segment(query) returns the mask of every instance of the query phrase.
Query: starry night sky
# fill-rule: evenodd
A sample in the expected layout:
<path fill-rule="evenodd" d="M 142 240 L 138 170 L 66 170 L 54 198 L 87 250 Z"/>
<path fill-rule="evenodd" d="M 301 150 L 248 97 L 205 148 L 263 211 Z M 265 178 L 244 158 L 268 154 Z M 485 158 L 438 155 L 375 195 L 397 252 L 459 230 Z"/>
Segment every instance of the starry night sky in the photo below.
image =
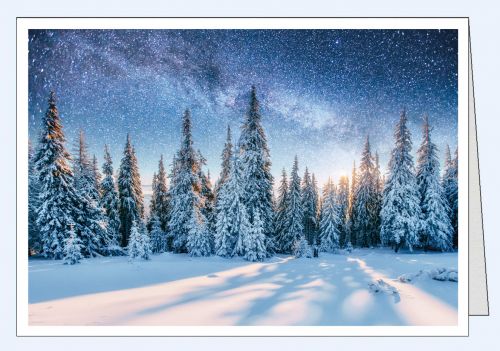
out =
<path fill-rule="evenodd" d="M 369 133 L 373 150 L 379 151 L 382 169 L 386 170 L 393 142 L 392 133 L 402 108 L 407 108 L 415 153 L 421 139 L 422 114 L 427 113 L 434 129 L 432 135 L 440 150 L 441 159 L 447 142 L 453 149 L 457 143 L 457 30 L 29 30 L 29 135 L 36 142 L 50 89 L 58 94 L 58 105 L 70 151 L 80 128 L 86 133 L 90 151 L 102 159 L 104 143 L 109 144 L 117 171 L 128 131 L 136 148 L 143 185 L 149 184 L 161 153 L 169 164 L 180 143 L 182 112 L 189 107 L 192 113 L 194 142 L 207 159 L 213 181 L 220 172 L 220 157 L 228 124 L 233 128 L 233 139 L 237 138 L 248 104 L 251 85 L 256 85 L 265 129 L 271 152 L 273 174 L 278 178 L 283 166 L 290 170 L 294 155 L 298 155 L 301 174 L 306 164 L 322 185 L 330 175 L 337 183 L 339 175 L 350 175 L 353 160 L 359 161 L 365 137 Z"/>

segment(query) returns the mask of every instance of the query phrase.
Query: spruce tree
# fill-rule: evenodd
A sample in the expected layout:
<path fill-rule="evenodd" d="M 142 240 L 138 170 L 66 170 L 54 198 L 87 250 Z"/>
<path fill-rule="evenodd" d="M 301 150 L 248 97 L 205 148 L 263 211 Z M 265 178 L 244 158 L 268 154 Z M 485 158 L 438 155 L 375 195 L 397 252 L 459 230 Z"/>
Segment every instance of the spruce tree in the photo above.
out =
<path fill-rule="evenodd" d="M 313 253 L 311 247 L 308 242 L 304 235 L 302 238 L 295 242 L 293 252 L 296 258 L 300 258 L 303 257 L 307 258 L 311 258 L 313 257 Z"/>
<path fill-rule="evenodd" d="M 217 202 L 218 193 L 224 182 L 228 179 L 232 160 L 233 148 L 231 130 L 228 124 L 227 131 L 226 140 L 221 156 L 222 163 L 221 164 L 221 172 L 218 180 L 215 185 L 214 191 L 216 199 L 215 201 Z"/>
<path fill-rule="evenodd" d="M 196 153 L 193 146 L 191 127 L 191 116 L 189 110 L 186 110 L 183 117 L 181 147 L 177 154 L 174 162 L 172 174 L 173 174 L 170 191 L 171 199 L 171 210 L 170 219 L 168 227 L 170 232 L 173 237 L 173 248 L 175 252 L 188 252 L 187 242 L 190 235 L 193 240 L 192 245 L 193 248 L 200 244 L 204 245 L 203 240 L 199 240 L 198 236 L 203 234 L 201 229 L 206 232 L 205 220 L 201 212 L 201 208 L 203 204 L 200 197 L 201 185 L 199 177 L 199 166 Z"/>
<path fill-rule="evenodd" d="M 425 250 L 430 248 L 443 251 L 451 250 L 452 244 L 452 227 L 448 215 L 448 205 L 441 186 L 439 164 L 436 145 L 432 142 L 430 134 L 431 130 L 429 125 L 428 116 L 424 116 L 423 135 L 423 139 L 421 145 L 418 150 L 417 167 L 416 175 L 418 188 L 420 193 L 420 203 L 422 214 L 422 224 L 420 241 Z"/>
<path fill-rule="evenodd" d="M 29 141 L 28 148 L 28 231 L 29 255 L 40 252 L 42 248 L 41 240 L 36 222 L 37 216 L 37 210 L 39 206 L 39 200 L 38 198 L 39 194 L 38 177 L 35 168 L 35 156 L 31 141 Z"/>
<path fill-rule="evenodd" d="M 315 244 L 316 239 L 317 221 L 317 207 L 315 191 L 307 166 L 302 181 L 301 196 L 303 216 L 303 220 L 304 234 L 307 240 L 310 245 Z"/>
<path fill-rule="evenodd" d="M 377 151 L 375 154 L 375 161 L 374 159 L 375 165 L 374 171 L 375 189 L 375 194 L 373 199 L 372 210 L 374 217 L 374 227 L 377 229 L 371 234 L 375 235 L 372 238 L 372 244 L 376 245 L 381 243 L 380 234 L 380 214 L 382 203 L 382 198 L 384 183 L 381 173 L 380 169 L 379 156 Z"/>
<path fill-rule="evenodd" d="M 338 229 L 339 235 L 339 242 L 341 247 L 347 244 L 348 234 L 349 227 L 348 229 L 349 193 L 349 181 L 347 176 L 342 176 L 340 178 L 336 196 L 338 208 L 339 208 L 339 225 Z"/>
<path fill-rule="evenodd" d="M 255 87 L 252 86 L 250 102 L 250 107 L 240 135 L 239 143 L 244 180 L 245 189 L 244 198 L 244 203 L 248 211 L 250 223 L 254 225 L 254 220 L 255 214 L 258 209 L 264 232 L 267 241 L 271 241 L 271 237 L 273 229 L 273 209 L 272 196 L 273 178 L 271 174 L 271 163 L 269 150 L 265 133 L 261 123 L 261 117 Z"/>
<path fill-rule="evenodd" d="M 99 170 L 98 161 L 96 156 L 94 153 L 92 163 L 92 167 L 94 182 L 94 186 L 96 190 L 96 194 L 98 195 L 98 199 L 97 200 L 99 201 L 102 194 L 101 184 L 102 180 L 102 176 Z"/>
<path fill-rule="evenodd" d="M 152 253 L 161 253 L 166 251 L 167 247 L 167 243 L 166 236 L 164 232 L 161 227 L 161 222 L 156 214 L 151 217 L 150 244 Z"/>
<path fill-rule="evenodd" d="M 383 200 L 381 212 L 381 240 L 384 245 L 390 245 L 394 248 L 396 252 L 402 247 L 406 247 L 411 250 L 418 245 L 418 233 L 421 227 L 420 222 L 421 214 L 419 194 L 414 169 L 413 159 L 410 152 L 412 147 L 411 134 L 407 126 L 407 119 L 406 112 L 403 111 L 397 124 L 394 131 L 395 146 L 391 154 L 391 159 L 389 165 L 389 173 L 383 195 Z"/>
<path fill-rule="evenodd" d="M 200 180 L 200 191 L 201 205 L 200 209 L 206 221 L 206 226 L 208 231 L 210 235 L 210 244 L 213 250 L 214 243 L 216 217 L 214 207 L 215 197 L 212 188 L 209 171 L 205 174 L 202 167 L 206 166 L 206 160 L 198 149 L 198 163 L 199 165 L 198 176 Z"/>
<path fill-rule="evenodd" d="M 215 254 L 224 257 L 230 257 L 234 255 L 245 255 L 243 243 L 243 238 L 249 235 L 250 225 L 246 208 L 243 202 L 244 188 L 242 172 L 238 154 L 234 153 L 230 164 L 228 177 L 219 190 L 218 194 L 215 242 Z"/>
<path fill-rule="evenodd" d="M 352 245 L 356 243 L 356 239 L 353 230 L 354 230 L 355 214 L 356 200 L 358 181 L 358 175 L 355 162 L 354 161 L 351 177 L 351 183 L 349 195 L 348 217 L 347 220 L 347 230 L 346 234 L 345 245 Z"/>
<path fill-rule="evenodd" d="M 73 225 L 70 225 L 69 234 L 68 238 L 66 238 L 64 248 L 64 254 L 63 259 L 65 264 L 69 264 L 71 265 L 81 262 L 79 261 L 83 258 L 82 251 L 84 248 L 81 240 L 76 234 L 74 230 Z"/>
<path fill-rule="evenodd" d="M 147 233 L 146 226 L 139 222 L 134 219 L 132 222 L 130 229 L 130 235 L 128 240 L 127 251 L 130 260 L 136 259 L 149 260 L 151 255 L 150 241 Z"/>
<path fill-rule="evenodd" d="M 448 206 L 448 216 L 451 222 L 453 230 L 452 239 L 453 247 L 458 248 L 458 148 L 453 159 L 451 157 L 449 146 L 447 146 L 445 161 L 445 168 L 442 183 L 443 192 Z"/>
<path fill-rule="evenodd" d="M 320 225 L 320 232 L 319 236 L 320 240 L 320 250 L 326 252 L 333 252 L 339 248 L 339 229 L 341 226 L 340 207 L 336 197 L 336 191 L 332 180 L 329 179 L 323 190 L 323 200 L 321 208 Z"/>
<path fill-rule="evenodd" d="M 167 181 L 167 177 L 163 161 L 163 155 L 161 155 L 158 165 L 158 173 L 154 173 L 152 187 L 153 191 L 151 200 L 150 205 L 150 219 L 154 219 L 155 215 L 160 222 L 160 227 L 162 232 L 166 234 L 168 230 L 168 224 L 170 220 L 170 194 L 168 188 Z"/>
<path fill-rule="evenodd" d="M 377 197 L 376 190 L 375 165 L 374 167 L 369 140 L 367 136 L 364 147 L 359 172 L 357 187 L 357 191 L 355 196 L 356 200 L 353 210 L 353 237 L 355 237 L 357 246 L 364 247 L 369 247 L 376 244 L 378 236 L 378 218 L 379 214 L 376 208 Z"/>
<path fill-rule="evenodd" d="M 121 254 L 121 249 L 119 248 L 120 242 L 120 221 L 118 205 L 119 203 L 118 194 L 114 178 L 112 159 L 107 145 L 105 145 L 104 154 L 104 163 L 102 169 L 104 177 L 100 185 L 102 197 L 101 195 L 100 205 L 104 212 L 107 223 L 107 235 L 109 239 L 108 248 L 108 252 L 111 254 Z"/>
<path fill-rule="evenodd" d="M 284 253 L 293 253 L 295 246 L 304 237 L 303 218 L 303 211 L 301 197 L 301 181 L 298 172 L 298 160 L 296 155 L 295 157 L 289 186 L 288 203 L 286 214 L 286 223 L 282 235 L 278 241 L 281 244 L 280 251 Z"/>
<path fill-rule="evenodd" d="M 63 259 L 65 242 L 70 235 L 70 226 L 75 222 L 75 218 L 80 215 L 79 199 L 74 188 L 73 179 L 73 173 L 69 166 L 70 156 L 65 147 L 65 139 L 58 110 L 56 106 L 56 98 L 55 93 L 51 91 L 48 103 L 49 105 L 44 117 L 43 125 L 36 155 L 34 168 L 38 177 L 39 195 L 38 199 L 40 205 L 37 210 L 37 217 L 36 224 L 39 230 L 43 254 L 48 257 L 56 259 Z"/>
<path fill-rule="evenodd" d="M 258 208 L 254 214 L 254 221 L 246 235 L 242 235 L 242 239 L 245 253 L 244 258 L 249 261 L 260 261 L 264 260 L 267 255 L 266 244 L 266 238 L 263 231 L 264 226 L 261 220 L 260 212 Z"/>
<path fill-rule="evenodd" d="M 99 254 L 107 254 L 107 249 L 109 242 L 107 230 L 107 225 L 103 211 L 100 205 L 100 198 L 98 190 L 96 186 L 97 182 L 95 178 L 94 166 L 88 155 L 87 146 L 85 140 L 84 133 L 80 131 L 77 142 L 76 153 L 77 157 L 73 160 L 74 180 L 75 189 L 79 197 L 79 206 L 82 214 L 76 218 L 77 228 L 76 232 L 82 240 L 83 250 L 82 252 L 84 256 L 95 256 Z"/>
<path fill-rule="evenodd" d="M 276 246 L 279 252 L 283 246 L 283 243 L 280 242 L 281 239 L 285 238 L 284 233 L 286 226 L 286 217 L 288 202 L 288 181 L 286 171 L 283 167 L 280 183 L 278 190 L 278 197 L 276 202 L 274 223 L 276 243 Z"/>
<path fill-rule="evenodd" d="M 151 188 L 152 192 L 151 199 L 149 205 L 149 210 L 150 220 L 152 220 L 152 219 L 156 213 L 157 184 L 157 176 L 156 172 L 154 172 L 152 177 L 152 181 Z M 151 221 L 147 224 L 150 230 Z"/>
<path fill-rule="evenodd" d="M 128 240 L 131 234 L 132 225 L 134 221 L 138 222 L 142 222 L 144 212 L 143 197 L 140 176 L 136 157 L 134 149 L 132 145 L 130 136 L 128 134 L 119 170 L 118 181 L 119 203 L 120 228 L 121 238 L 121 245 L 124 247 L 128 246 Z"/>

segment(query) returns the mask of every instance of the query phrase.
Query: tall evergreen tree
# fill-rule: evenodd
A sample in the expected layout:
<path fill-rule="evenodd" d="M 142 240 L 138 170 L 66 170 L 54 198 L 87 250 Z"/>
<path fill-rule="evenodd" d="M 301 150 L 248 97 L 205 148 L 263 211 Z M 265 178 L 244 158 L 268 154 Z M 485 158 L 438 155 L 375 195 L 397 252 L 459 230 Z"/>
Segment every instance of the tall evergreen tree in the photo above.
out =
<path fill-rule="evenodd" d="M 423 129 L 423 139 L 421 145 L 418 150 L 417 167 L 416 175 L 418 188 L 420 193 L 420 203 L 422 214 L 422 224 L 420 241 L 422 246 L 426 249 L 430 248 L 443 251 L 451 250 L 452 244 L 452 227 L 448 215 L 448 205 L 441 186 L 440 177 L 439 162 L 437 156 L 437 147 L 431 140 L 430 134 L 431 130 L 427 115 L 425 115 Z"/>
<path fill-rule="evenodd" d="M 317 207 L 315 191 L 314 187 L 307 166 L 302 181 L 301 197 L 303 216 L 303 220 L 304 234 L 309 244 L 311 245 L 315 244 L 317 232 Z"/>
<path fill-rule="evenodd" d="M 376 244 L 378 236 L 378 218 L 379 214 L 376 210 L 377 195 L 376 190 L 375 165 L 374 167 L 369 140 L 367 136 L 364 147 L 360 167 L 357 187 L 356 200 L 354 208 L 353 234 L 356 239 L 356 244 L 361 247 L 369 247 Z"/>
<path fill-rule="evenodd" d="M 298 160 L 296 155 L 295 157 L 291 175 L 288 197 L 288 204 L 286 214 L 286 224 L 282 235 L 279 239 L 280 247 L 280 251 L 286 253 L 293 253 L 295 246 L 304 237 L 303 216 L 303 211 L 301 197 L 301 181 L 298 172 Z"/>
<path fill-rule="evenodd" d="M 198 163 L 199 165 L 198 176 L 200 180 L 200 185 L 201 211 L 206 221 L 206 229 L 208 230 L 210 237 L 210 244 L 213 250 L 214 243 L 215 227 L 216 218 L 214 207 L 215 198 L 212 187 L 209 170 L 206 175 L 202 168 L 206 165 L 206 160 L 203 156 L 199 150 L 198 153 Z"/>
<path fill-rule="evenodd" d="M 152 201 L 154 201 L 154 208 L 152 214 L 157 216 L 160 223 L 160 227 L 163 232 L 166 232 L 168 229 L 168 224 L 170 220 L 170 195 L 168 189 L 167 181 L 167 177 L 163 161 L 163 155 L 161 155 L 158 165 L 158 172 L 154 178 L 154 188 Z"/>
<path fill-rule="evenodd" d="M 152 181 L 151 188 L 152 192 L 151 199 L 149 205 L 149 210 L 150 220 L 148 224 L 148 228 L 151 229 L 152 220 L 154 216 L 156 213 L 156 206 L 157 180 L 157 176 L 156 172 L 154 172 L 152 177 Z"/>
<path fill-rule="evenodd" d="M 347 176 L 342 176 L 340 178 L 336 196 L 338 208 L 339 208 L 339 225 L 338 229 L 339 235 L 339 243 L 342 247 L 347 244 L 348 234 L 348 218 L 349 212 L 349 181 Z"/>
<path fill-rule="evenodd" d="M 118 181 L 119 203 L 120 226 L 121 240 L 121 245 L 124 247 L 128 246 L 128 240 L 131 234 L 132 225 L 134 221 L 138 223 L 142 221 L 144 214 L 143 196 L 139 171 L 135 151 L 132 145 L 130 135 L 127 135 L 127 140 L 125 146 L 124 151 L 119 170 Z"/>
<path fill-rule="evenodd" d="M 93 164 L 89 157 L 87 146 L 85 140 L 84 133 L 80 131 L 77 142 L 76 153 L 77 157 L 73 160 L 74 180 L 75 189 L 79 197 L 79 206 L 82 214 L 76 218 L 76 231 L 81 239 L 83 247 L 82 252 L 84 256 L 94 256 L 98 254 L 106 254 L 108 244 L 107 225 L 103 211 L 100 205 L 100 197 L 97 186 Z"/>
<path fill-rule="evenodd" d="M 175 252 L 188 252 L 187 242 L 190 235 L 193 239 L 192 246 L 200 244 L 204 244 L 203 240 L 198 240 L 198 235 L 201 235 L 200 227 L 206 232 L 205 220 L 201 211 L 202 201 L 200 197 L 201 185 L 199 177 L 199 166 L 196 153 L 193 146 L 191 127 L 191 116 L 189 110 L 186 110 L 183 117 L 182 128 L 182 137 L 181 146 L 176 156 L 173 167 L 173 174 L 170 191 L 171 197 L 171 215 L 169 223 L 169 230 L 173 237 L 173 248 Z"/>
<path fill-rule="evenodd" d="M 442 182 L 442 186 L 448 207 L 448 216 L 451 222 L 453 230 L 452 240 L 453 244 L 453 247 L 458 248 L 458 148 L 453 159 L 451 157 L 449 146 L 447 146 L 445 161 L 445 168 Z"/>
<path fill-rule="evenodd" d="M 93 156 L 92 163 L 92 167 L 94 182 L 94 186 L 96 190 L 96 192 L 98 196 L 98 201 L 102 195 L 101 183 L 102 181 L 102 176 L 99 170 L 99 167 L 97 158 L 95 154 Z"/>
<path fill-rule="evenodd" d="M 264 130 L 261 123 L 261 117 L 255 87 L 252 87 L 251 93 L 250 106 L 247 116 L 240 135 L 239 143 L 245 188 L 244 203 L 248 211 L 250 223 L 253 224 L 256 210 L 258 209 L 263 227 L 263 231 L 266 236 L 267 244 L 271 241 L 271 237 L 273 230 L 273 211 L 272 196 L 273 178 L 271 174 L 271 163 L 269 150 Z"/>
<path fill-rule="evenodd" d="M 104 154 L 104 163 L 102 169 L 104 177 L 101 183 L 101 195 L 100 205 L 104 212 L 107 222 L 107 230 L 109 241 L 108 249 L 112 254 L 118 254 L 122 251 L 119 249 L 120 241 L 120 220 L 118 204 L 119 204 L 118 194 L 115 183 L 112 159 L 107 145 L 105 145 Z"/>
<path fill-rule="evenodd" d="M 351 183 L 349 195 L 348 217 L 347 220 L 347 230 L 345 242 L 345 246 L 349 246 L 356 243 L 356 239 L 354 235 L 353 230 L 355 219 L 355 213 L 356 201 L 358 182 L 358 175 L 356 165 L 354 161 L 351 177 Z"/>
<path fill-rule="evenodd" d="M 410 153 L 412 147 L 411 134 L 407 126 L 407 119 L 406 112 L 402 111 L 399 121 L 394 129 L 395 146 L 391 154 L 391 159 L 389 165 L 389 173 L 383 195 L 383 202 L 381 212 L 381 240 L 384 245 L 389 245 L 393 246 L 396 252 L 402 247 L 408 247 L 411 251 L 418 243 L 418 232 L 420 228 L 420 220 L 421 214 L 420 201 L 414 169 L 413 159 Z"/>
<path fill-rule="evenodd" d="M 341 227 L 341 218 L 339 214 L 339 204 L 336 198 L 336 191 L 332 180 L 329 179 L 323 190 L 323 200 L 321 208 L 320 227 L 320 250 L 326 252 L 332 252 L 339 247 L 339 227 Z"/>
<path fill-rule="evenodd" d="M 42 251 L 45 256 L 57 259 L 63 258 L 66 239 L 70 236 L 75 217 L 80 215 L 79 200 L 73 185 L 73 173 L 69 166 L 70 156 L 65 147 L 65 139 L 58 110 L 56 106 L 56 98 L 55 93 L 51 91 L 48 103 L 49 105 L 44 117 L 43 125 L 36 155 L 34 168 L 38 178 L 39 194 L 38 198 L 40 205 L 37 209 L 37 219 L 36 224 L 39 230 L 42 246 Z"/>
<path fill-rule="evenodd" d="M 244 258 L 249 261 L 260 261 L 264 260 L 267 254 L 266 245 L 266 238 L 263 231 L 264 226 L 261 222 L 260 212 L 258 208 L 256 208 L 256 212 L 254 214 L 254 221 L 246 235 L 243 236 L 243 244 L 245 253 Z"/>
<path fill-rule="evenodd" d="M 229 174 L 226 180 L 222 185 L 218 192 L 217 215 L 215 242 L 215 251 L 216 255 L 224 257 L 230 257 L 236 255 L 245 255 L 244 238 L 249 235 L 250 225 L 246 208 L 243 202 L 244 190 L 243 177 L 238 154 L 234 152 L 229 169 Z"/>
<path fill-rule="evenodd" d="M 384 185 L 384 181 L 380 169 L 379 156 L 377 151 L 375 154 L 375 166 L 374 170 L 375 188 L 375 195 L 373 204 L 372 209 L 373 214 L 374 212 L 374 226 L 376 229 L 373 233 L 374 237 L 372 237 L 372 245 L 381 244 L 380 233 L 380 213 L 382 205 L 382 197 Z"/>
<path fill-rule="evenodd" d="M 35 168 L 35 156 L 31 141 L 29 141 L 28 148 L 28 230 L 29 254 L 40 252 L 42 248 L 41 240 L 36 222 L 37 216 L 37 210 L 39 206 L 39 200 L 38 198 L 39 194 L 38 177 Z"/>
<path fill-rule="evenodd" d="M 219 191 L 222 186 L 229 176 L 232 159 L 233 148 L 231 130 L 229 124 L 227 128 L 226 140 L 221 156 L 222 163 L 221 164 L 221 172 L 218 180 L 215 185 L 214 191 L 216 198 Z"/>
<path fill-rule="evenodd" d="M 157 215 L 153 214 L 150 221 L 151 223 L 150 237 L 150 241 L 151 251 L 154 253 L 161 253 L 167 251 L 167 239 L 165 233 L 161 228 L 161 222 Z"/>
<path fill-rule="evenodd" d="M 286 171 L 283 167 L 280 183 L 278 190 L 278 195 L 275 208 L 275 214 L 274 225 L 275 231 L 276 245 L 278 252 L 283 245 L 284 244 L 279 241 L 283 238 L 285 238 L 284 233 L 286 226 L 286 216 L 288 204 L 288 197 L 289 193 L 288 184 L 288 180 Z"/>

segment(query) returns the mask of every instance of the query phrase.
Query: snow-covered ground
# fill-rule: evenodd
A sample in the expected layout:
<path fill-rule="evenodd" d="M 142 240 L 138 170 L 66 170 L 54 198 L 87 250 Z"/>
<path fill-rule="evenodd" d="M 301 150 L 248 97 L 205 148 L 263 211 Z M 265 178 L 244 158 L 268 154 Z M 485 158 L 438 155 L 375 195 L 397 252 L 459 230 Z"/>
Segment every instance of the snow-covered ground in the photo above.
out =
<path fill-rule="evenodd" d="M 218 257 L 198 258 L 169 253 L 153 256 L 151 261 L 130 263 L 126 257 L 98 258 L 85 260 L 79 265 L 67 266 L 58 261 L 31 259 L 29 263 L 29 321 L 31 325 L 455 325 L 457 321 L 457 282 L 433 280 L 431 274 L 418 274 L 409 282 L 403 282 L 397 277 L 440 268 L 457 268 L 457 253 L 395 253 L 386 249 L 356 250 L 349 254 L 322 254 L 320 258 L 313 259 L 278 256 L 262 263 L 250 263 L 239 258 L 227 259 Z"/>

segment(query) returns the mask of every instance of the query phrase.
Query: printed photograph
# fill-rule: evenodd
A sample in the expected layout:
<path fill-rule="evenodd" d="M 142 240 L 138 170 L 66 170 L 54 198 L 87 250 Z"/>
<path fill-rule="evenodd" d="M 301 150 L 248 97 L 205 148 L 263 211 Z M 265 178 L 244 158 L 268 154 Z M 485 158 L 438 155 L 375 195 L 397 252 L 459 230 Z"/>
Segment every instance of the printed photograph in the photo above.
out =
<path fill-rule="evenodd" d="M 30 29 L 28 33 L 28 156 L 27 231 L 17 231 L 27 241 L 29 326 L 458 326 L 458 250 L 458 29 Z"/>

